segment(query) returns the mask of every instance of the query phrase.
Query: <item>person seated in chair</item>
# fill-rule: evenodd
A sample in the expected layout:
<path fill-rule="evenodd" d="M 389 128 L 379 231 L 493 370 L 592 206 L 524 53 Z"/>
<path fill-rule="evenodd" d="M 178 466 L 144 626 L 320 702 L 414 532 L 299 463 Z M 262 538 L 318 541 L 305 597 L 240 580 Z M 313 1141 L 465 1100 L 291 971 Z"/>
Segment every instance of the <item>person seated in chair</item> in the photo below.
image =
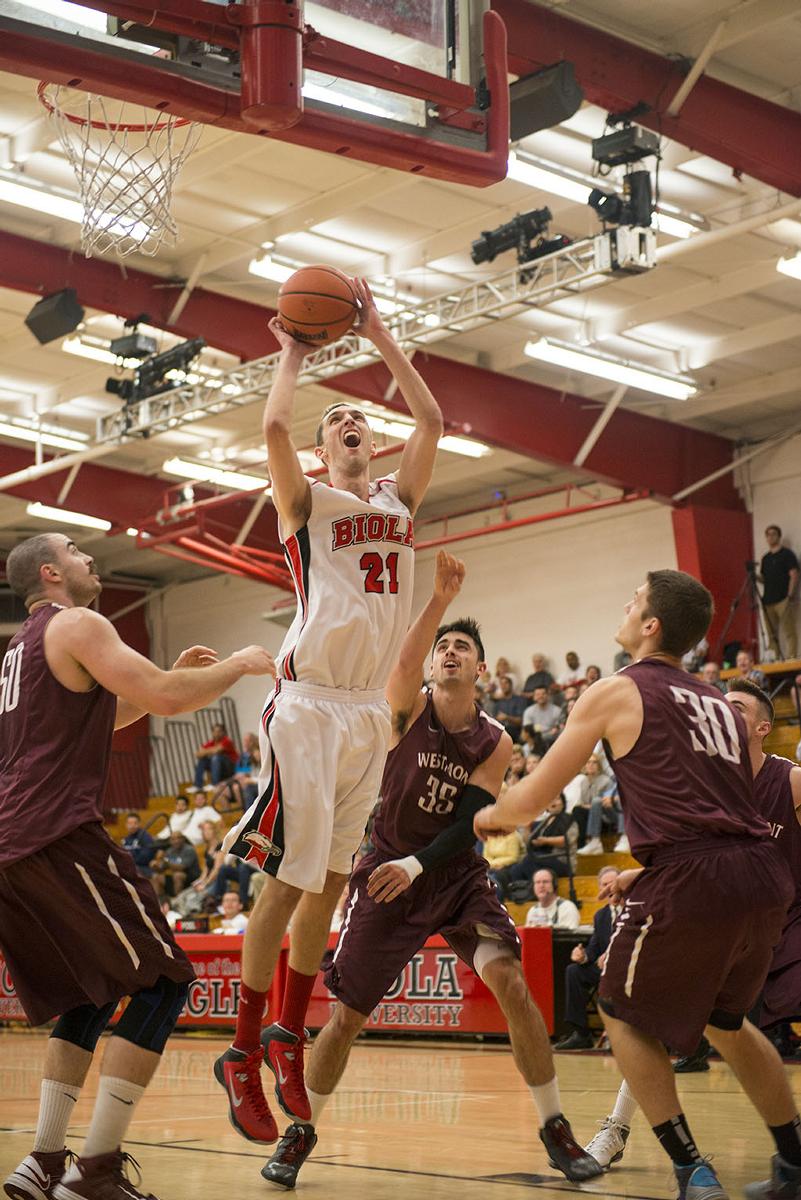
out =
<path fill-rule="evenodd" d="M 535 872 L 533 880 L 533 889 L 536 901 L 528 911 L 525 923 L 526 927 L 534 927 L 549 926 L 556 929 L 576 930 L 580 925 L 580 917 L 578 909 L 572 901 L 557 895 L 557 876 L 550 867 L 542 867 Z"/>
<path fill-rule="evenodd" d="M 565 812 L 565 797 L 561 794 L 553 800 L 544 814 L 534 822 L 525 838 L 526 844 L 526 854 L 520 861 L 491 874 L 501 900 L 507 898 L 510 886 L 516 882 L 530 880 L 539 867 L 544 866 L 553 871 L 556 876 L 566 876 L 570 874 L 569 858 L 571 850 L 570 827 L 573 823 L 571 815 Z"/>
<path fill-rule="evenodd" d="M 565 1021 L 572 1026 L 572 1031 L 554 1046 L 558 1051 L 572 1051 L 592 1048 L 594 1041 L 587 1022 L 587 1005 L 600 980 L 612 932 L 618 913 L 618 908 L 607 903 L 596 912 L 593 921 L 593 933 L 586 946 L 575 946 L 571 954 L 571 963 L 567 966 L 565 974 Z M 605 866 L 598 873 L 599 891 L 605 882 L 619 874 L 617 867 Z"/>

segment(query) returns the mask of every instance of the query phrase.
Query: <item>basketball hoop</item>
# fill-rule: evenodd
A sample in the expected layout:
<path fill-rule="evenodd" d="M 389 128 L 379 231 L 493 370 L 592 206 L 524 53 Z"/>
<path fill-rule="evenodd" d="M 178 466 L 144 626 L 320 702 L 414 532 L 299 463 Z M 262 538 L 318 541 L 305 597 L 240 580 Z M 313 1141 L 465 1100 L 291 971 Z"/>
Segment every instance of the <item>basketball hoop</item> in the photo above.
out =
<path fill-rule="evenodd" d="M 87 258 L 113 250 L 121 259 L 134 252 L 153 257 L 164 243 L 174 244 L 178 228 L 171 214 L 171 200 L 175 182 L 182 165 L 198 141 L 201 125 L 179 117 L 146 109 L 134 109 L 134 115 L 142 114 L 138 121 L 130 120 L 133 105 L 42 81 L 37 89 L 40 101 L 55 122 L 60 143 L 76 175 L 83 205 L 81 244 Z"/>

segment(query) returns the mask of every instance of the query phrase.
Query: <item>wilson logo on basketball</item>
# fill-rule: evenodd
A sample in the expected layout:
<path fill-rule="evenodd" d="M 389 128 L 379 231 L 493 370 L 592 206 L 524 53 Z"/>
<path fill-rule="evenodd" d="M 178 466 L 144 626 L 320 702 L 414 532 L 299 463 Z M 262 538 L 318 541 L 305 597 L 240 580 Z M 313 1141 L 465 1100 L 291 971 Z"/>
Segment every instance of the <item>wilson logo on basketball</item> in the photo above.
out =
<path fill-rule="evenodd" d="M 395 514 L 361 514 L 340 518 L 332 522 L 332 551 L 355 545 L 378 542 L 387 542 L 414 548 L 414 532 L 411 518 Z"/>

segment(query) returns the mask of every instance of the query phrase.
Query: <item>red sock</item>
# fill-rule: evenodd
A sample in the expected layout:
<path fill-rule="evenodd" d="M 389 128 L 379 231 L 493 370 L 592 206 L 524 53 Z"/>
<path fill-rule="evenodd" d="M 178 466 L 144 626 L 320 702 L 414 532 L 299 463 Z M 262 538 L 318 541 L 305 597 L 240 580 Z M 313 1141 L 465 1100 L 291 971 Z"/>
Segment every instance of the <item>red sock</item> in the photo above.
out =
<path fill-rule="evenodd" d="M 295 1034 L 299 1037 L 303 1036 L 305 1018 L 317 973 L 310 975 L 302 974 L 296 971 L 290 966 L 287 970 L 286 986 L 284 991 L 281 1014 L 278 1023 L 285 1029 Z"/>
<path fill-rule="evenodd" d="M 233 1047 L 248 1054 L 259 1048 L 261 1027 L 267 1000 L 267 992 L 256 991 L 241 983 L 236 1029 Z"/>

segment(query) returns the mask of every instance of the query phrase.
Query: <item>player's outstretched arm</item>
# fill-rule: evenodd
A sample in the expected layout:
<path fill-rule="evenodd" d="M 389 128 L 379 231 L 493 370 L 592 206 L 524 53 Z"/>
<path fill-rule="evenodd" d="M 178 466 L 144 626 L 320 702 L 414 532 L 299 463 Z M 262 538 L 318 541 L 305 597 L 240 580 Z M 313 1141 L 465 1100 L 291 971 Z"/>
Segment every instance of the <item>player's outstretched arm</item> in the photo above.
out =
<path fill-rule="evenodd" d="M 357 278 L 352 281 L 360 304 L 360 319 L 354 331 L 372 342 L 388 366 L 415 421 L 415 429 L 404 448 L 397 473 L 398 495 L 413 515 L 417 511 L 429 485 L 436 457 L 437 447 L 444 430 L 441 410 L 429 389 L 380 317 L 366 280 Z"/>
<path fill-rule="evenodd" d="M 448 607 L 460 590 L 465 574 L 464 563 L 442 549 L 437 554 L 432 594 L 428 602 L 408 631 L 401 646 L 397 663 L 391 673 L 387 684 L 386 695 L 392 713 L 393 737 L 403 736 L 408 726 L 415 704 L 419 697 L 426 660 L 430 653 L 436 632 Z"/>
<path fill-rule="evenodd" d="M 197 667 L 210 665 L 219 661 L 219 655 L 211 648 L 199 645 L 195 645 L 184 650 L 173 665 L 172 670 Z M 115 721 L 115 730 L 128 726 L 146 714 L 147 710 L 132 704 L 118 697 Z"/>
<path fill-rule="evenodd" d="M 556 740 L 535 771 L 507 790 L 497 803 L 482 810 L 477 814 L 474 824 L 476 835 L 483 838 L 499 830 L 508 831 L 532 820 L 539 815 L 582 769 L 598 741 L 605 737 L 611 739 L 614 751 L 616 741 L 630 740 L 623 752 L 627 752 L 636 740 L 642 720 L 641 702 L 634 682 L 622 676 L 613 676 L 599 682 L 581 696 L 569 717 L 564 731 Z"/>
<path fill-rule="evenodd" d="M 314 347 L 295 339 L 286 331 L 278 318 L 273 318 L 268 325 L 281 347 L 278 369 L 265 406 L 263 426 L 272 491 L 272 498 L 281 520 L 283 532 L 287 535 L 295 532 L 305 524 L 311 511 L 310 487 L 301 467 L 291 435 L 297 379 L 303 359 Z"/>
<path fill-rule="evenodd" d="M 163 671 L 123 642 L 110 622 L 92 610 L 84 608 L 72 608 L 58 613 L 49 624 L 45 637 L 45 651 L 48 664 L 58 678 L 71 671 L 81 670 L 108 690 L 138 709 L 163 716 L 200 709 L 215 700 L 245 675 L 275 675 L 275 664 L 271 655 L 260 646 L 250 646 L 236 652 L 223 661 L 209 666 Z"/>
<path fill-rule="evenodd" d="M 513 743 L 509 735 L 504 733 L 490 756 L 476 767 L 466 783 L 450 824 L 445 828 L 425 847 L 412 856 L 382 864 L 371 873 L 368 882 L 368 893 L 377 902 L 390 902 L 405 891 L 420 873 L 447 862 L 458 854 L 470 849 L 476 843 L 473 822 L 477 812 L 498 796 L 511 758 Z"/>

